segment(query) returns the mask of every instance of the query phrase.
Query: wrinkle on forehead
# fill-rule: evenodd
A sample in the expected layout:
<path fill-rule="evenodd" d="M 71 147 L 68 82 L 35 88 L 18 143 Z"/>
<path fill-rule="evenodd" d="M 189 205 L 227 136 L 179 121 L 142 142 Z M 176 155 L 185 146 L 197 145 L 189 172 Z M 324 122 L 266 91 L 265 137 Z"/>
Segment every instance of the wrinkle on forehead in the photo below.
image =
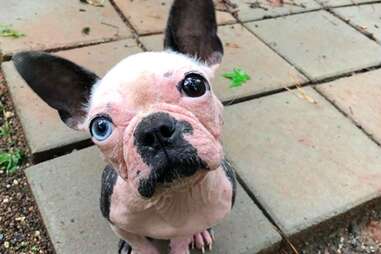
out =
<path fill-rule="evenodd" d="M 173 52 L 144 52 L 129 57 L 123 60 L 107 73 L 105 77 L 94 87 L 90 102 L 90 112 L 93 108 L 102 106 L 108 103 L 119 105 L 137 110 L 142 109 L 146 109 L 150 104 L 160 102 L 176 102 L 178 96 L 178 92 L 175 88 L 177 82 L 181 80 L 186 72 L 195 71 L 202 73 L 207 79 L 211 78 L 210 69 L 206 66 L 192 58 Z"/>

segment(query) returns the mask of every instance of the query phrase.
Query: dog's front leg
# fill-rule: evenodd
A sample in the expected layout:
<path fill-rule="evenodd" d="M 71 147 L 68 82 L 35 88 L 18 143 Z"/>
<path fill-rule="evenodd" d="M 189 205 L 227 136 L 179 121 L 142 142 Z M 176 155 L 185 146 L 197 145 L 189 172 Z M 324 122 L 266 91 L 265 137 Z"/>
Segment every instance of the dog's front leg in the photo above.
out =
<path fill-rule="evenodd" d="M 159 252 L 153 244 L 144 236 L 142 236 L 130 233 L 123 230 L 113 225 L 111 225 L 112 230 L 122 239 L 126 241 L 120 247 L 119 254 L 160 254 Z"/>
<path fill-rule="evenodd" d="M 170 242 L 170 254 L 190 254 L 189 247 L 192 242 L 193 238 L 192 236 L 188 237 L 171 239 Z"/>

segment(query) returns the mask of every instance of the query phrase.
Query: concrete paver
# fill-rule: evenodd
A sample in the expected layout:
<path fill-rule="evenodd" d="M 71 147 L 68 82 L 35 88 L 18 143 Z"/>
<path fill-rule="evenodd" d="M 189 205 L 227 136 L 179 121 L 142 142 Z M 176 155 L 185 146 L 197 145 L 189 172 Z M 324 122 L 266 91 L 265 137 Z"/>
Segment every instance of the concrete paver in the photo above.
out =
<path fill-rule="evenodd" d="M 35 94 L 22 79 L 17 72 L 12 62 L 4 62 L 2 66 L 13 101 L 25 133 L 26 138 L 31 149 L 32 153 L 40 153 L 58 147 L 81 141 L 88 138 L 87 134 L 70 129 L 63 124 L 55 110 L 52 109 Z M 129 39 L 116 42 L 108 43 L 65 51 L 58 52 L 57 54 L 84 66 L 102 76 L 115 64 L 128 55 L 142 51 L 136 45 L 134 40 Z"/>
<path fill-rule="evenodd" d="M 291 235 L 306 229 L 339 214 L 344 213 L 354 207 L 379 196 L 381 177 L 381 149 L 329 103 L 311 88 L 306 88 L 305 93 L 314 98 L 317 104 L 313 104 L 288 92 L 281 93 L 274 95 L 233 105 L 225 108 L 224 144 L 226 153 L 236 166 L 239 174 L 243 180 L 285 233 Z"/>
<path fill-rule="evenodd" d="M 316 88 L 343 111 L 376 140 L 381 144 L 381 86 L 380 82 L 381 78 L 381 70 L 377 70 L 341 79 L 328 83 L 317 86 Z"/>
<path fill-rule="evenodd" d="M 228 25 L 219 27 L 218 32 L 224 44 L 225 51 L 223 61 L 216 75 L 215 81 L 213 82 L 214 90 L 219 98 L 224 101 L 231 100 L 273 90 L 279 89 L 283 87 L 305 82 L 307 80 L 290 65 L 259 40 L 246 29 L 240 25 Z M 229 81 L 221 75 L 226 72 L 232 71 L 235 67 L 239 67 L 246 71 L 251 76 L 251 80 L 239 88 L 229 88 Z M 153 35 L 155 36 L 139 37 L 148 50 L 162 50 L 163 35 Z"/>
<path fill-rule="evenodd" d="M 136 29 L 139 34 L 146 34 L 159 33 L 164 31 L 168 16 L 172 0 L 151 0 L 137 1 L 115 0 L 115 3 L 134 28 Z M 218 10 L 216 15 L 218 24 L 235 23 L 236 21 L 230 13 L 219 11 Z"/>
<path fill-rule="evenodd" d="M 251 21 L 266 18 L 295 13 L 308 11 L 321 8 L 321 7 L 316 1 L 312 0 L 304 0 L 284 1 L 284 3 L 279 6 L 272 5 L 269 1 L 263 0 L 252 1 L 242 0 L 232 0 L 231 2 L 236 4 L 239 11 L 237 14 L 239 19 L 244 22 L 247 21 Z"/>
<path fill-rule="evenodd" d="M 369 39 L 336 17 L 325 11 L 307 13 L 267 20 L 249 23 L 245 25 L 279 53 L 301 70 L 310 78 L 314 80 L 322 79 L 380 64 L 381 62 L 381 47 L 375 42 Z"/>
<path fill-rule="evenodd" d="M 13 29 L 25 33 L 26 36 L 16 39 L 0 37 L 0 51 L 4 55 L 9 55 L 18 51 L 25 50 L 37 50 L 62 47 L 126 37 L 131 36 L 130 31 L 108 1 L 105 1 L 104 7 L 95 7 L 91 5 L 84 4 L 77 0 L 57 0 L 53 1 L 47 0 L 32 1 L 26 0 L 9 0 L 7 1 L 2 1 L 0 11 L 0 24 L 5 25 L 11 25 Z M 85 28 L 89 28 L 89 33 L 85 34 L 81 31 Z"/>
<path fill-rule="evenodd" d="M 368 5 L 364 5 L 348 7 L 341 8 L 337 8 L 333 9 L 334 12 L 355 26 L 367 33 L 371 34 L 375 37 L 378 42 L 381 42 L 381 4 L 372 4 Z"/>
<path fill-rule="evenodd" d="M 116 253 L 117 240 L 100 214 L 98 200 L 99 201 L 101 172 L 105 164 L 102 160 L 97 148 L 91 147 L 53 160 L 42 163 L 27 169 L 26 173 L 52 242 L 58 254 L 87 253 L 99 254 Z M 239 186 L 236 205 L 231 215 L 220 225 L 216 227 L 216 242 L 213 247 L 213 253 L 226 254 L 230 253 L 245 254 L 255 253 L 280 241 L 280 236 L 250 199 L 243 189 Z"/>

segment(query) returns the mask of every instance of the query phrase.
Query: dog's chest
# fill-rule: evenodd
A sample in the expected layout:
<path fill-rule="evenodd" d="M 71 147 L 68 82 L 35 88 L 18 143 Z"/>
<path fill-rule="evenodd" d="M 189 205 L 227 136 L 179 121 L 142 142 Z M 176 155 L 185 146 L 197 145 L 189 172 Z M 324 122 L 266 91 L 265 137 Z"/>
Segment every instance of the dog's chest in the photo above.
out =
<path fill-rule="evenodd" d="M 206 229 L 214 225 L 229 213 L 232 203 L 232 185 L 221 168 L 213 172 L 209 173 L 207 177 L 200 183 L 193 187 L 183 191 L 169 192 L 163 195 L 153 202 L 148 202 L 129 195 L 126 184 L 120 179 L 118 179 L 111 197 L 110 218 L 112 223 L 124 230 L 133 233 L 160 239 L 167 239 L 182 236 L 187 236 Z"/>

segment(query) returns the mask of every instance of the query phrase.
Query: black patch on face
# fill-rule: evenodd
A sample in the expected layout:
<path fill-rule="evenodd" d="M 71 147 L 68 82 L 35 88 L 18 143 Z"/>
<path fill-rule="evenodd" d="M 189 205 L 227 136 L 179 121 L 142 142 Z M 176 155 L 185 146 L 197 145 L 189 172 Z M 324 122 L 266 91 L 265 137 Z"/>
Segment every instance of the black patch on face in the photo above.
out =
<path fill-rule="evenodd" d="M 237 187 L 235 171 L 230 162 L 226 159 L 224 159 L 221 164 L 230 182 L 231 182 L 233 191 L 232 196 L 232 207 L 233 207 L 235 202 L 236 192 Z"/>
<path fill-rule="evenodd" d="M 100 207 L 102 215 L 108 220 L 110 221 L 109 215 L 110 213 L 111 200 L 111 196 L 113 192 L 113 189 L 117 179 L 118 175 L 114 168 L 113 168 L 109 165 L 107 166 L 106 166 L 102 174 L 101 194 L 100 201 Z"/>
<path fill-rule="evenodd" d="M 149 198 L 153 196 L 157 185 L 158 184 L 170 183 L 182 177 L 187 177 L 191 176 L 199 169 L 206 169 L 206 164 L 199 157 L 195 148 L 184 139 L 184 134 L 193 134 L 193 127 L 188 122 L 182 121 L 178 121 L 167 113 L 159 112 L 150 115 L 143 119 L 138 125 L 134 133 L 134 144 L 144 163 L 151 167 L 151 171 L 148 177 L 140 180 L 138 190 L 143 197 Z"/>

